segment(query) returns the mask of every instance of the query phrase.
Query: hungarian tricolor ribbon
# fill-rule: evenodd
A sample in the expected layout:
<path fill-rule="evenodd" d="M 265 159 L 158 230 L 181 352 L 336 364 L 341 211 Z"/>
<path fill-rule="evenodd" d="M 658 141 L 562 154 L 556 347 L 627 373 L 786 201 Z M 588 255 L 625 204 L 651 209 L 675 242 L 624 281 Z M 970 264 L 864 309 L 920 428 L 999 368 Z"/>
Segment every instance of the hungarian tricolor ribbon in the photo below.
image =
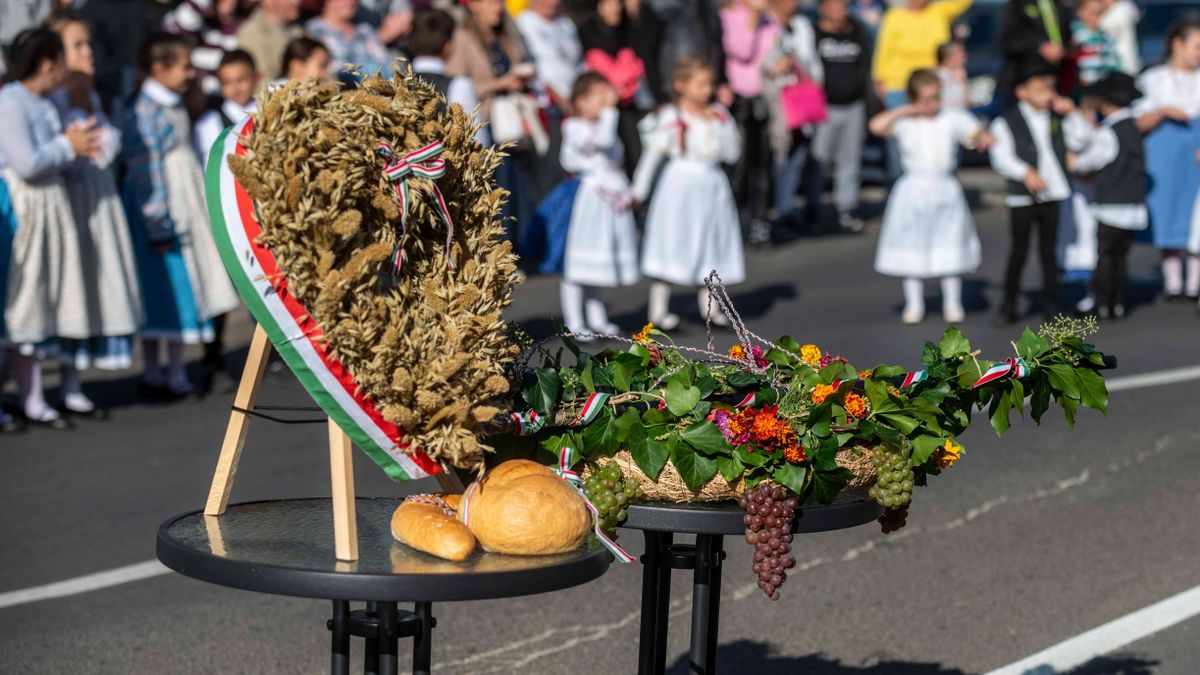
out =
<path fill-rule="evenodd" d="M 750 392 L 739 402 L 734 406 L 738 408 L 754 407 L 757 399 L 756 392 Z"/>
<path fill-rule="evenodd" d="M 594 392 L 586 400 L 581 410 L 574 420 L 567 426 L 576 427 L 583 426 L 593 421 L 603 408 L 604 405 L 610 397 L 611 393 L 599 392 Z"/>
<path fill-rule="evenodd" d="M 393 274 L 398 274 L 404 261 L 404 245 L 407 235 L 407 220 L 411 199 L 407 177 L 415 176 L 435 181 L 446 174 L 446 160 L 436 157 L 444 151 L 444 144 L 440 141 L 436 141 L 414 151 L 401 156 L 396 155 L 389 143 L 380 141 L 376 152 L 388 161 L 384 169 L 384 176 L 395 185 L 401 211 L 400 237 L 393 256 Z M 439 214 L 446 225 L 445 254 L 447 264 L 451 269 L 455 267 L 450 251 L 454 232 L 453 222 L 443 195 L 434 181 L 432 187 L 437 204 Z"/>
<path fill-rule="evenodd" d="M 1030 368 L 1023 358 L 1009 358 L 995 363 L 974 383 L 973 388 L 976 388 L 1005 377 L 1011 377 L 1015 379 L 1021 379 L 1028 376 L 1030 372 Z"/>
<path fill-rule="evenodd" d="M 523 413 L 519 413 L 515 412 L 510 415 L 514 423 L 516 436 L 526 436 L 534 434 L 544 426 L 545 418 L 539 415 L 536 411 L 531 409 Z"/>
<path fill-rule="evenodd" d="M 928 376 L 928 372 L 925 370 L 920 370 L 906 373 L 901 382 L 899 388 L 908 388 L 926 380 Z"/>
<path fill-rule="evenodd" d="M 571 468 L 578 462 L 576 451 L 571 446 L 564 446 L 559 452 L 559 462 L 555 472 L 576 489 L 592 516 L 594 533 L 600 542 L 614 557 L 619 563 L 633 563 L 635 558 L 626 552 L 603 532 L 600 526 L 600 518 L 598 510 L 587 497 L 582 486 L 582 476 Z"/>

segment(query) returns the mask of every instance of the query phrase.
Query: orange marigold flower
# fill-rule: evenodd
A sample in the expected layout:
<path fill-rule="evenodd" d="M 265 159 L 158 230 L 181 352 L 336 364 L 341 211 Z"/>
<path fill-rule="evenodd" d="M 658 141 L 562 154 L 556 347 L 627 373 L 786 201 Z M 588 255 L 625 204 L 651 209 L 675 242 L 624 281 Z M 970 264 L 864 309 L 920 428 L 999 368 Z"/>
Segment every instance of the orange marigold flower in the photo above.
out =
<path fill-rule="evenodd" d="M 745 360 L 745 350 L 741 344 L 735 344 L 729 348 L 728 353 L 727 351 L 728 356 L 736 360 Z"/>
<path fill-rule="evenodd" d="M 633 341 L 643 344 L 651 342 L 651 338 L 650 334 L 654 327 L 653 323 L 646 323 L 641 331 L 633 336 Z"/>
<path fill-rule="evenodd" d="M 798 464 L 803 462 L 807 459 L 805 450 L 803 446 L 799 444 L 794 444 L 787 446 L 784 450 L 784 459 L 791 464 Z"/>
<path fill-rule="evenodd" d="M 961 457 L 963 449 L 961 445 L 955 443 L 952 439 L 948 439 L 942 447 L 938 449 L 936 456 L 937 465 L 941 468 L 950 468 Z"/>
<path fill-rule="evenodd" d="M 844 407 L 849 416 L 860 420 L 866 416 L 868 409 L 867 401 L 860 395 L 854 393 L 850 393 L 845 396 Z"/>
<path fill-rule="evenodd" d="M 756 442 L 763 444 L 786 445 L 791 442 L 795 434 L 788 423 L 778 417 L 776 407 L 767 407 L 757 412 L 751 428 L 751 435 Z"/>
<path fill-rule="evenodd" d="M 811 398 L 814 403 L 819 405 L 825 401 L 825 399 L 836 391 L 835 386 L 824 384 L 819 384 L 814 387 Z"/>
<path fill-rule="evenodd" d="M 897 387 L 893 386 L 889 386 L 888 391 L 891 395 L 899 397 L 901 395 L 900 391 Z"/>
<path fill-rule="evenodd" d="M 808 365 L 815 367 L 819 364 L 823 354 L 822 350 L 814 344 L 807 344 L 801 347 L 800 354 L 801 359 Z"/>

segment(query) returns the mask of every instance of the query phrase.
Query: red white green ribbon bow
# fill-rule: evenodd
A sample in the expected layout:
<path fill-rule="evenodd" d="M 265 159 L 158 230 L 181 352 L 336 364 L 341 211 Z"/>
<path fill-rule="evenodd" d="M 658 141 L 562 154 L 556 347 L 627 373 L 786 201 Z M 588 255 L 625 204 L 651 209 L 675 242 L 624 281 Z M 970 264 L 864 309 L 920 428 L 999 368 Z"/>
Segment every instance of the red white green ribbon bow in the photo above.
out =
<path fill-rule="evenodd" d="M 578 461 L 576 452 L 573 447 L 565 446 L 560 450 L 558 466 L 556 468 L 556 473 L 576 489 L 592 516 L 594 533 L 603 546 L 608 549 L 617 561 L 623 563 L 631 563 L 636 559 L 626 552 L 614 541 L 607 536 L 601 529 L 599 511 L 586 496 L 582 487 L 582 476 L 572 468 Z"/>
<path fill-rule="evenodd" d="M 401 211 L 400 237 L 393 258 L 393 274 L 398 274 L 405 258 L 404 245 L 407 235 L 407 219 L 411 201 L 407 178 L 412 175 L 434 181 L 446 174 L 446 160 L 436 157 L 444 151 L 444 144 L 439 140 L 402 156 L 397 156 L 389 144 L 381 141 L 378 145 L 376 152 L 387 160 L 384 173 L 388 180 L 395 183 Z M 447 264 L 451 269 L 455 267 L 450 251 L 454 230 L 453 222 L 443 195 L 435 182 L 431 185 L 437 202 L 439 214 L 446 225 L 445 254 Z"/>
<path fill-rule="evenodd" d="M 1027 377 L 1030 372 L 1030 368 L 1026 362 L 1021 358 L 1009 358 L 994 364 L 973 384 L 974 389 L 999 379 L 1010 376 L 1015 379 L 1021 379 Z"/>

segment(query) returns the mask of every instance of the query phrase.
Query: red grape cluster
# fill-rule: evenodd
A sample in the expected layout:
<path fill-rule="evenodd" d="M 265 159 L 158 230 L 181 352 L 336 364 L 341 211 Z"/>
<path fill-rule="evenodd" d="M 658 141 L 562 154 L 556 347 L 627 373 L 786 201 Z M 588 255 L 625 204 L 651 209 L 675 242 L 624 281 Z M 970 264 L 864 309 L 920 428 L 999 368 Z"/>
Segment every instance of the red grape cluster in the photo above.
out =
<path fill-rule="evenodd" d="M 739 499 L 739 505 L 746 513 L 743 519 L 746 529 L 745 539 L 747 543 L 755 547 L 753 569 L 758 577 L 758 586 L 770 600 L 779 600 L 779 589 L 786 579 L 786 570 L 794 567 L 796 560 L 791 554 L 792 525 L 795 512 L 799 506 L 799 498 L 782 487 L 764 482 L 752 488 Z"/>

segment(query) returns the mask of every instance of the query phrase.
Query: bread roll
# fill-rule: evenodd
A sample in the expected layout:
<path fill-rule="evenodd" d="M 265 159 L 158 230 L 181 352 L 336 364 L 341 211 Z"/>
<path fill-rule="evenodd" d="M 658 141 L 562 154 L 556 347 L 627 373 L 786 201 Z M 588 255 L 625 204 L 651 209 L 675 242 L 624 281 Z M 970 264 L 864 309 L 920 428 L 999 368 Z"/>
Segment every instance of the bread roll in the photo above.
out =
<path fill-rule="evenodd" d="M 448 560 L 459 561 L 467 559 L 475 549 L 476 539 L 469 528 L 436 505 L 406 500 L 394 512 L 391 523 L 391 530 L 395 539 L 413 548 Z"/>
<path fill-rule="evenodd" d="M 591 516 L 577 491 L 550 470 L 533 462 L 515 461 L 502 463 L 478 485 L 471 496 L 468 515 L 470 528 L 486 551 L 522 555 L 543 555 L 569 552 L 580 548 L 591 526 Z"/>

